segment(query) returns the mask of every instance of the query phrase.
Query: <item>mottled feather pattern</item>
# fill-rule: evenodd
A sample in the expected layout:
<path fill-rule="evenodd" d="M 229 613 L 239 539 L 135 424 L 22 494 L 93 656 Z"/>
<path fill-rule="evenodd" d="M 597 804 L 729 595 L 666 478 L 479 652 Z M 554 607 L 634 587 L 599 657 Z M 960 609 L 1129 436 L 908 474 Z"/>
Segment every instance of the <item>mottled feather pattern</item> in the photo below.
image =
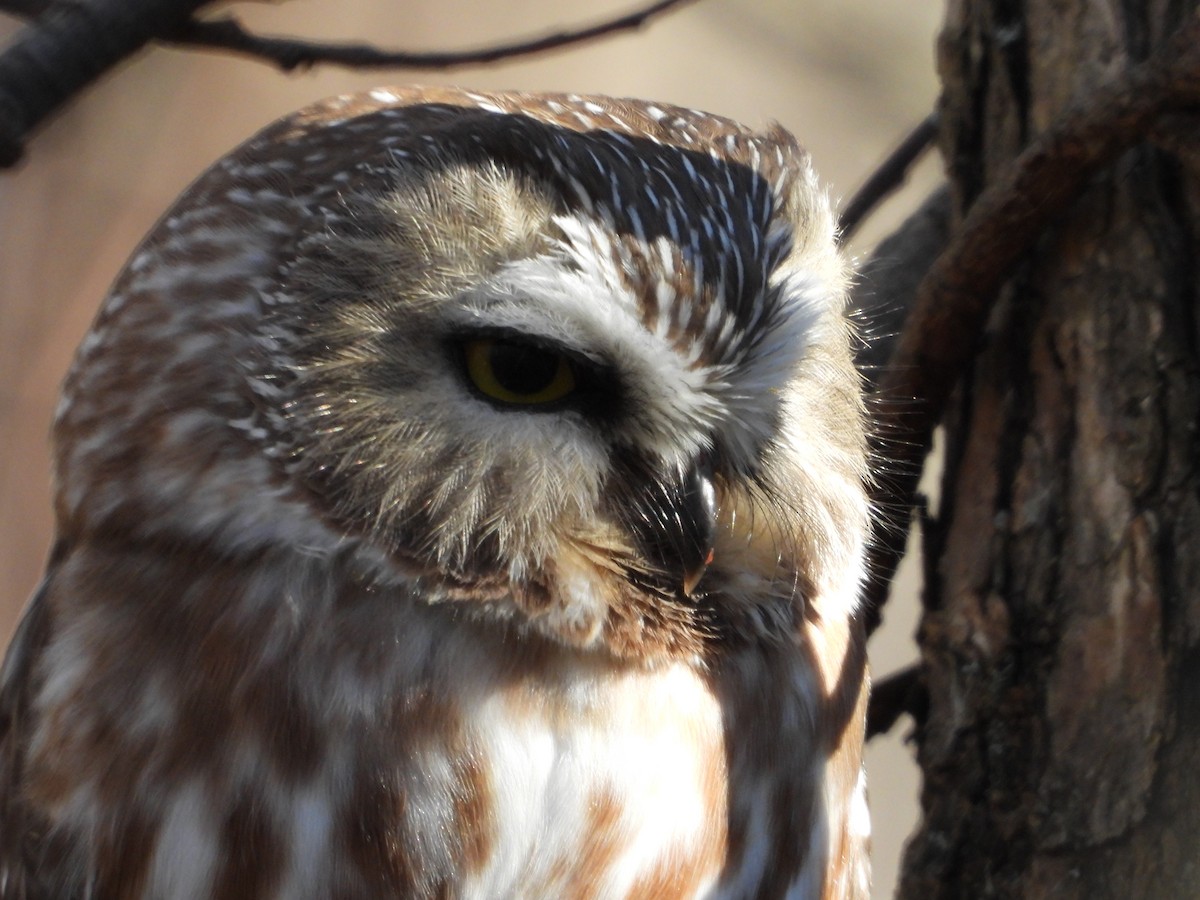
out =
<path fill-rule="evenodd" d="M 638 100 L 433 89 L 383 90 L 322 102 L 272 125 L 203 174 L 153 229 L 113 287 L 69 372 L 55 424 L 57 544 L 45 578 L 8 653 L 0 689 L 0 898 L 581 897 L 862 898 L 869 882 L 861 755 L 867 678 L 857 599 L 867 527 L 864 415 L 845 313 L 846 266 L 834 247 L 832 215 L 798 143 L 778 126 L 761 134 L 708 114 Z M 500 337 L 567 360 L 588 378 L 564 405 L 521 410 L 490 401 L 465 380 L 459 346 Z M 705 540 L 695 561 L 675 555 L 699 534 Z"/>

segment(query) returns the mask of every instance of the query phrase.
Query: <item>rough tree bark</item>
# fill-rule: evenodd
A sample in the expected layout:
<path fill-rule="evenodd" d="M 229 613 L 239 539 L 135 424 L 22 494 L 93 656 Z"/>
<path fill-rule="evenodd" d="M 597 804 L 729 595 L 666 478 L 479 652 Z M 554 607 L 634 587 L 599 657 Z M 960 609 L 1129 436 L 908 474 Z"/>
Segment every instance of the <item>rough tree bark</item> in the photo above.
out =
<path fill-rule="evenodd" d="M 950 414 L 942 506 L 926 528 L 927 596 L 920 636 L 930 707 L 918 731 L 924 821 L 906 851 L 900 895 L 906 898 L 1200 898 L 1200 678 L 1200 333 L 1197 322 L 1200 215 L 1200 129 L 1180 118 L 1190 139 L 1137 147 L 1103 172 L 1016 272 L 995 309 L 972 371 L 960 386 Z M 938 54 L 944 86 L 940 143 L 947 158 L 958 215 L 1024 145 L 1089 89 L 1154 52 L 1197 3 L 1192 0 L 951 0 Z"/>

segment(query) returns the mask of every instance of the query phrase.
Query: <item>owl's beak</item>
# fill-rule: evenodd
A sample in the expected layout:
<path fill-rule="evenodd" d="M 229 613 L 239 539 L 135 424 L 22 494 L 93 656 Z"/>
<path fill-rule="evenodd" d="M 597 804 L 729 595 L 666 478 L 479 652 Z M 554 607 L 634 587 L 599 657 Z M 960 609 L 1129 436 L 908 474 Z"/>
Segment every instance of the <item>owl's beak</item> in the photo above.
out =
<path fill-rule="evenodd" d="M 713 558 L 718 512 L 718 501 L 714 481 L 714 467 L 707 454 L 702 454 L 683 470 L 666 474 L 645 459 L 635 457 L 625 460 L 628 467 L 618 481 L 620 488 L 611 496 L 620 516 L 633 533 L 652 566 L 667 579 L 671 589 L 686 599 L 693 595 Z"/>
<path fill-rule="evenodd" d="M 682 589 L 684 596 L 691 597 L 713 559 L 718 508 L 711 466 L 706 459 L 697 463 L 687 474 L 681 495 L 680 521 L 685 527 L 682 543 L 683 569 Z"/>

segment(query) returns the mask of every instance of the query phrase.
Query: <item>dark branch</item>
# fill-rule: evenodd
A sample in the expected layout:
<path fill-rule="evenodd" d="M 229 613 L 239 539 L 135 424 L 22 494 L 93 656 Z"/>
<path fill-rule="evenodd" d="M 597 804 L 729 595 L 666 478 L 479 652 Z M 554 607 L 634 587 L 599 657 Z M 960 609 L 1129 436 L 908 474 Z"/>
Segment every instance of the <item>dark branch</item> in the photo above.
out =
<path fill-rule="evenodd" d="M 364 44 L 336 44 L 252 34 L 233 18 L 210 21 L 190 20 L 164 39 L 172 43 L 226 50 L 275 64 L 286 71 L 322 63 L 358 68 L 410 68 L 445 69 L 505 61 L 582 43 L 622 31 L 637 29 L 653 18 L 695 0 L 659 0 L 647 7 L 614 19 L 580 29 L 564 31 L 538 38 L 490 46 L 474 50 L 447 52 L 420 52 L 391 51 Z"/>
<path fill-rule="evenodd" d="M 287 70 L 319 63 L 332 63 L 359 68 L 446 68 L 507 60 L 574 45 L 641 26 L 651 19 L 694 0 L 661 0 L 631 13 L 591 26 L 532 39 L 461 52 L 406 53 L 385 51 L 368 45 L 338 45 L 253 35 L 232 18 L 205 23 L 194 18 L 194 13 L 214 0 L 58 0 L 0 0 L 0 10 L 27 17 L 36 16 L 0 55 L 0 168 L 11 166 L 21 157 L 26 136 L 51 114 L 104 73 L 153 41 L 230 50 L 271 62 Z"/>
<path fill-rule="evenodd" d="M 888 510 L 893 520 L 878 536 L 872 550 L 866 594 L 869 622 L 876 623 L 902 552 L 916 488 L 934 427 L 940 420 L 950 394 L 972 358 L 994 300 L 1013 267 L 1045 229 L 1079 195 L 1095 171 L 1146 137 L 1158 116 L 1200 106 L 1200 14 L 1194 13 L 1162 54 L 1129 69 L 1123 76 L 1102 85 L 1038 137 L 973 204 L 947 247 L 926 275 L 876 395 L 878 416 L 877 452 L 887 459 L 893 471 L 882 474 L 872 492 L 876 507 Z"/>
<path fill-rule="evenodd" d="M 20 158 L 25 135 L 77 92 L 160 34 L 177 27 L 207 0 L 142 0 L 136 4 L 126 0 L 92 0 L 86 3 L 62 2 L 51 4 L 37 20 L 23 28 L 0 56 L 0 167 L 11 166 Z"/>
<path fill-rule="evenodd" d="M 0 12 L 23 18 L 32 18 L 41 14 L 52 5 L 53 0 L 0 0 Z"/>
<path fill-rule="evenodd" d="M 886 365 L 914 302 L 920 283 L 947 244 L 951 225 L 951 203 L 948 185 L 944 184 L 926 198 L 918 209 L 904 221 L 896 231 L 879 243 L 869 258 L 856 272 L 852 293 L 852 308 L 865 340 L 855 358 L 870 390 L 874 388 L 886 370 Z"/>
<path fill-rule="evenodd" d="M 912 166 L 932 144 L 937 134 L 938 118 L 937 113 L 931 113 L 905 137 L 901 143 L 868 178 L 866 182 L 854 193 L 843 209 L 839 221 L 839 241 L 846 244 L 874 208 L 904 183 Z"/>
<path fill-rule="evenodd" d="M 872 686 L 867 717 L 866 736 L 867 740 L 890 731 L 902 715 L 906 713 L 919 719 L 927 703 L 927 690 L 924 684 L 922 670 L 919 665 L 914 664 L 877 682 Z"/>

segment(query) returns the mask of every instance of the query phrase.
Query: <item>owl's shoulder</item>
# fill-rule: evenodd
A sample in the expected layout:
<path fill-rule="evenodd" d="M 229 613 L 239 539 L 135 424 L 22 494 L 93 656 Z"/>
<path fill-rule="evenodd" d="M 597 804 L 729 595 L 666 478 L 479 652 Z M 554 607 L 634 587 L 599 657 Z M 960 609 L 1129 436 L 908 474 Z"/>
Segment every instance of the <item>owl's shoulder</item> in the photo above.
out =
<path fill-rule="evenodd" d="M 30 749 L 40 714 L 35 701 L 45 681 L 44 654 L 53 634 L 53 601 L 56 548 L 46 577 L 27 605 L 0 668 L 0 897 L 15 900 L 65 900 L 78 894 L 78 888 L 62 880 L 72 867 L 67 863 L 75 851 L 71 838 L 54 833 L 49 819 L 35 809 L 28 795 L 27 767 L 30 761 Z"/>

